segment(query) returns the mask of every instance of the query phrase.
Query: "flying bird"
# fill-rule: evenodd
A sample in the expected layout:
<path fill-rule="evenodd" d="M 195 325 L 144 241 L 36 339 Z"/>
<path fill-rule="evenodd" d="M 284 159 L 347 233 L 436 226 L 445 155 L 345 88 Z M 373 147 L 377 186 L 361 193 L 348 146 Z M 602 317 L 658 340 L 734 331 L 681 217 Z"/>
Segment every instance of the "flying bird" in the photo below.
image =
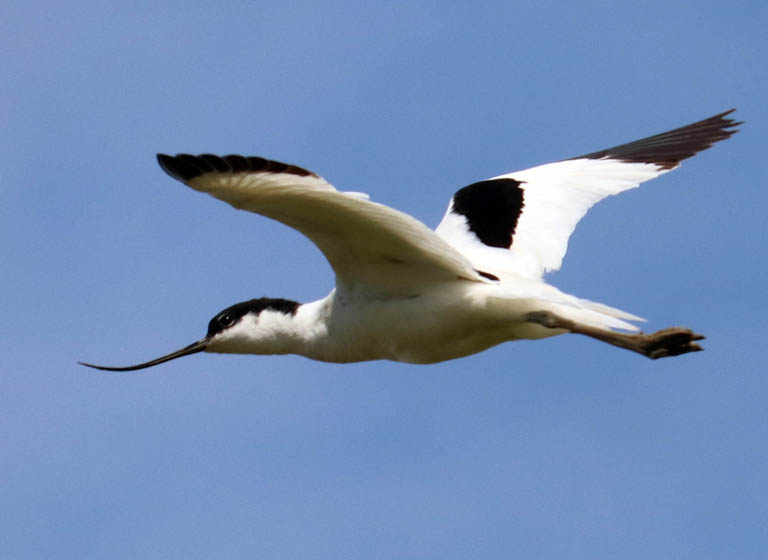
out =
<path fill-rule="evenodd" d="M 440 224 L 434 231 L 410 215 L 374 202 L 362 193 L 340 191 L 316 174 L 301 167 L 257 157 L 178 154 L 174 156 L 157 154 L 159 165 L 169 176 L 238 208 L 272 218 L 303 233 L 322 251 L 335 273 L 335 287 L 326 298 L 307 303 L 263 297 L 231 305 L 214 316 L 203 339 L 167 355 L 136 365 L 116 368 L 79 362 L 97 369 L 112 371 L 138 370 L 198 352 L 253 354 L 297 354 L 319 361 L 342 363 L 383 359 L 418 364 L 434 363 L 474 354 L 509 340 L 543 338 L 569 333 L 584 335 L 655 359 L 702 350 L 696 342 L 704 337 L 685 327 L 671 327 L 647 335 L 631 323 L 644 320 L 626 312 L 562 292 L 542 279 L 545 273 L 560 269 L 570 234 L 589 208 L 605 197 L 623 192 L 678 167 L 681 161 L 734 134 L 739 123 L 727 117 L 733 110 L 657 135 L 596 152 L 494 177 L 456 191 Z"/>

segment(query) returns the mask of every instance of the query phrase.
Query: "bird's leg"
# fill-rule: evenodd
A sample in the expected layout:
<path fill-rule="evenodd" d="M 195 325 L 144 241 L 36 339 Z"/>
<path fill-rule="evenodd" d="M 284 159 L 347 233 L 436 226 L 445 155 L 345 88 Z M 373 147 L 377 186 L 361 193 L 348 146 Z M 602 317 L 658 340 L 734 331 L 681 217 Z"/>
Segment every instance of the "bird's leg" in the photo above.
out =
<path fill-rule="evenodd" d="M 538 311 L 530 313 L 526 316 L 527 321 L 541 325 L 548 328 L 568 330 L 573 333 L 585 335 L 618 347 L 624 348 L 644 355 L 652 359 L 678 355 L 703 350 L 695 341 L 706 338 L 702 335 L 698 334 L 687 328 L 681 327 L 671 327 L 652 333 L 625 334 L 583 325 L 561 317 L 549 311 Z"/>

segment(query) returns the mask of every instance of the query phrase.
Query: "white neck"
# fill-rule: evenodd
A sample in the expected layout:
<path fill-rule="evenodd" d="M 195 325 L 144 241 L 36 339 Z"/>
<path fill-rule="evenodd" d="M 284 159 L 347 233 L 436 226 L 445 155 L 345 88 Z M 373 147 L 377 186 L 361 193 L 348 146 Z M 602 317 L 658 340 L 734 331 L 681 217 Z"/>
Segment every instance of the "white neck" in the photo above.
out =
<path fill-rule="evenodd" d="M 298 354 L 309 358 L 323 360 L 329 349 L 329 320 L 333 304 L 333 293 L 325 298 L 300 305 L 294 315 L 286 315 L 272 312 L 268 319 L 280 334 L 284 344 L 280 351 L 275 353 Z"/>

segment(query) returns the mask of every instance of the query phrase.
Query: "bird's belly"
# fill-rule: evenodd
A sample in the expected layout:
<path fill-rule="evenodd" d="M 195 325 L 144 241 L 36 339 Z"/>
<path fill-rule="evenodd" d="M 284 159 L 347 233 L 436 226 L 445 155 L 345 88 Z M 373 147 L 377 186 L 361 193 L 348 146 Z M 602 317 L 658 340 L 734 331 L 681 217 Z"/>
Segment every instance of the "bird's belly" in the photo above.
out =
<path fill-rule="evenodd" d="M 384 359 L 412 363 L 434 363 L 466 356 L 479 352 L 508 340 L 523 338 L 538 338 L 549 335 L 540 326 L 519 321 L 514 317 L 491 312 L 481 303 L 463 293 L 435 294 L 379 303 L 371 302 L 350 311 L 344 324 L 345 356 L 355 356 L 349 361 Z"/>
<path fill-rule="evenodd" d="M 395 341 L 390 348 L 388 359 L 402 362 L 424 364 L 435 363 L 462 357 L 477 353 L 506 341 L 507 337 L 502 334 L 484 331 L 479 333 L 446 333 L 446 336 L 431 338 L 417 337 Z"/>

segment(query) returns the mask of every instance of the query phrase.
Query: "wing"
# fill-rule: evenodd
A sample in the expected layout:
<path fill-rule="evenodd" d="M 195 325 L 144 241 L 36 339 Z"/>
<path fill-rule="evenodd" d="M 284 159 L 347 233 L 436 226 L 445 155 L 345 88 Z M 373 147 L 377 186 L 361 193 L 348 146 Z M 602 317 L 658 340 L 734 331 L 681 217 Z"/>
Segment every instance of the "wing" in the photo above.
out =
<path fill-rule="evenodd" d="M 364 194 L 339 192 L 318 175 L 299 167 L 256 157 L 179 154 L 175 156 L 157 154 L 158 162 L 165 172 L 194 189 L 211 195 L 239 209 L 251 211 L 279 221 L 303 233 L 318 246 L 334 269 L 338 287 L 347 291 L 360 290 L 374 296 L 410 296 L 435 283 L 463 278 L 478 281 L 484 281 L 465 258 L 421 222 L 404 213 L 368 200 Z"/>
<path fill-rule="evenodd" d="M 589 154 L 500 176 L 464 187 L 455 194 L 436 233 L 469 258 L 475 268 L 501 277 L 510 273 L 538 279 L 546 272 L 559 269 L 567 249 L 568 240 L 577 223 L 593 205 L 605 197 L 623 192 L 679 166 L 681 161 L 732 135 L 740 123 L 726 117 L 732 110 L 699 122 L 647 138 Z"/>

